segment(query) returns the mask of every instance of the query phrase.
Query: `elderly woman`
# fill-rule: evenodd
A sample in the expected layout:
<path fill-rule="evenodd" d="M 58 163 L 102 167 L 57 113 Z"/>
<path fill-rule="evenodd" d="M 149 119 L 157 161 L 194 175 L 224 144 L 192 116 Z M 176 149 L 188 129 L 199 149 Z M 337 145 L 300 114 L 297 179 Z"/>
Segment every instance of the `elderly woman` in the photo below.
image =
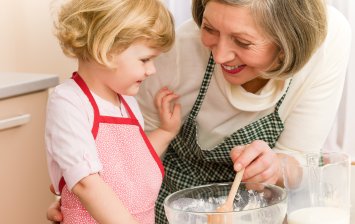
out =
<path fill-rule="evenodd" d="M 153 103 L 153 96 L 164 85 L 168 86 L 180 95 L 184 123 L 179 134 L 170 144 L 165 154 L 163 161 L 166 173 L 156 206 L 156 223 L 167 223 L 162 203 L 167 195 L 183 188 L 215 182 L 233 181 L 235 171 L 245 167 L 245 171 L 243 181 L 281 183 L 280 166 L 280 159 L 291 151 L 309 151 L 320 150 L 331 128 L 341 97 L 349 54 L 350 38 L 350 27 L 342 15 L 333 8 L 325 6 L 323 0 L 302 1 L 286 0 L 193 0 L 193 15 L 195 24 L 191 21 L 184 24 L 178 29 L 175 47 L 157 60 L 157 74 L 149 78 L 142 86 L 138 100 L 144 115 L 147 131 L 152 130 L 159 125 L 159 117 Z M 233 164 L 229 153 L 233 147 L 232 154 Z"/>
<path fill-rule="evenodd" d="M 156 223 L 167 223 L 162 202 L 168 194 L 187 187 L 217 182 L 232 181 L 236 172 L 245 167 L 243 181 L 262 182 L 282 184 L 280 161 L 290 151 L 311 151 L 320 150 L 329 132 L 341 98 L 350 46 L 350 28 L 344 17 L 333 8 L 326 6 L 323 0 L 302 1 L 286 0 L 192 0 L 194 21 L 183 24 L 177 31 L 177 39 L 174 47 L 171 51 L 157 59 L 157 74 L 146 80 L 140 90 L 138 98 L 146 123 L 145 130 L 149 132 L 159 126 L 159 118 L 153 97 L 162 86 L 167 86 L 179 94 L 184 123 L 178 135 L 170 144 L 165 151 L 158 152 L 163 158 L 166 173 L 156 206 Z M 58 211 L 50 208 L 47 215 L 53 220 Z"/>

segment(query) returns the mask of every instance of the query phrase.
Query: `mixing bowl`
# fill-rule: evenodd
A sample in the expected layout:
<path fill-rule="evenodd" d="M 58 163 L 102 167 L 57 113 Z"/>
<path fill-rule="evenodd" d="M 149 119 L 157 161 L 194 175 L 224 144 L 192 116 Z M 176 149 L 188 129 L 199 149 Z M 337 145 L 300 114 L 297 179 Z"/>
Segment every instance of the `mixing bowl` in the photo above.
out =
<path fill-rule="evenodd" d="M 232 212 L 215 212 L 216 208 L 223 204 L 227 197 L 229 191 L 231 187 L 231 183 L 222 183 L 220 184 L 212 184 L 189 188 L 173 193 L 166 198 L 164 202 L 165 213 L 170 224 L 209 224 L 208 217 L 217 215 L 221 217 L 228 217 L 228 219 L 232 219 L 232 223 L 239 224 L 282 224 L 285 217 L 287 208 L 287 194 L 284 189 L 274 185 L 251 183 L 241 183 L 234 201 L 234 208 Z"/>

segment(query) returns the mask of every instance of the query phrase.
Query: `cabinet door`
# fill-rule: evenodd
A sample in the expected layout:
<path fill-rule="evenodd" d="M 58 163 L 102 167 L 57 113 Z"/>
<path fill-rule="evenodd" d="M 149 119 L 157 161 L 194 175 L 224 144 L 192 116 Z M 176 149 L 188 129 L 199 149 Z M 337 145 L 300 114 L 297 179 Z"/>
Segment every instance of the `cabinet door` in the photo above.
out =
<path fill-rule="evenodd" d="M 44 140 L 45 111 L 48 93 L 47 90 L 24 95 L 0 100 L 0 138 L 0 223 L 22 224 L 27 223 L 36 224 L 49 223 L 46 218 L 46 212 L 47 208 L 53 200 L 53 196 L 49 190 L 49 186 L 50 182 L 47 170 Z M 7 128 L 13 124 L 18 126 Z"/>

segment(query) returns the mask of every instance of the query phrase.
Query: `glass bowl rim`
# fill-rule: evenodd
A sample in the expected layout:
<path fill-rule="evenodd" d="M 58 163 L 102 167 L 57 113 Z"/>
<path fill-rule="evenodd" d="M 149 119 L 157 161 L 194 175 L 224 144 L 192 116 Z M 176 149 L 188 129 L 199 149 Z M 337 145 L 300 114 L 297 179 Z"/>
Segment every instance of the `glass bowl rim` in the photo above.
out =
<path fill-rule="evenodd" d="M 203 185 L 196 186 L 188 188 L 182 189 L 178 191 L 172 193 L 165 198 L 163 204 L 164 208 L 166 207 L 173 211 L 182 212 L 190 214 L 196 214 L 201 215 L 206 214 L 227 214 L 231 213 L 232 214 L 236 213 L 240 214 L 244 213 L 248 213 L 275 206 L 276 205 L 282 202 L 286 202 L 287 205 L 287 201 L 288 195 L 286 189 L 276 185 L 272 184 L 265 183 L 247 182 L 241 182 L 241 184 L 255 184 L 262 185 L 268 187 L 275 188 L 280 191 L 283 192 L 283 198 L 278 201 L 277 203 L 273 203 L 263 207 L 239 211 L 225 212 L 220 212 L 212 211 L 214 212 L 208 211 L 184 211 L 179 209 L 171 208 L 173 207 L 167 205 L 167 201 L 172 197 L 179 193 L 186 191 L 196 190 L 196 189 L 205 187 L 214 186 L 226 185 L 230 185 L 233 183 L 231 182 L 224 182 L 222 183 L 215 183 Z"/>

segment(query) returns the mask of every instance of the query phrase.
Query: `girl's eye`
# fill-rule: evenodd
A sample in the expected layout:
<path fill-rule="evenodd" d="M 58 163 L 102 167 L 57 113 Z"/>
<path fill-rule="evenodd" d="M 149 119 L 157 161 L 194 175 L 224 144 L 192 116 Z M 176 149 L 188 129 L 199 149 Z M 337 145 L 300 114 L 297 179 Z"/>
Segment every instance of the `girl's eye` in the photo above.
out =
<path fill-rule="evenodd" d="M 151 60 L 150 58 L 145 58 L 140 60 L 143 61 L 141 62 L 145 63 Z"/>

